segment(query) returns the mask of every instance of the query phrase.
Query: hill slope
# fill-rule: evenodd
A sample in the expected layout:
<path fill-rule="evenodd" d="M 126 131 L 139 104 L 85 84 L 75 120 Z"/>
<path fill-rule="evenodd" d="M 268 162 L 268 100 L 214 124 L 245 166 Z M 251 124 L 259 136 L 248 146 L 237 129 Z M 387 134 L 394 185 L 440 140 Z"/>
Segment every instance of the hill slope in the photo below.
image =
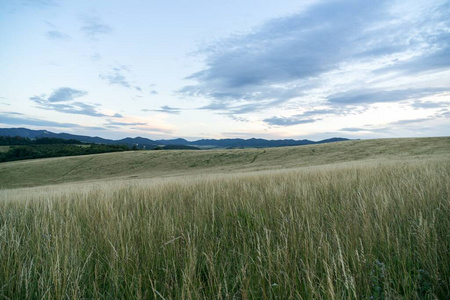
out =
<path fill-rule="evenodd" d="M 42 299 L 182 299 L 447 299 L 450 294 L 450 240 L 448 236 L 450 229 L 450 138 L 361 141 L 299 147 L 224 151 L 153 151 L 10 163 L 0 165 L 1 182 L 18 186 L 69 181 L 73 183 L 37 187 L 0 190 L 0 294 L 6 299 Z M 132 176 L 157 178 L 139 180 Z M 75 180 L 99 180 L 75 183 Z"/>
<path fill-rule="evenodd" d="M 195 151 L 177 150 L 168 152 L 164 151 L 137 151 L 72 157 L 54 158 L 4 163 L 0 164 L 0 188 L 28 187 L 69 182 L 114 179 L 157 178 L 171 176 L 180 176 L 190 174 L 230 173 L 291 168 L 372 159 L 379 159 L 418 158 L 434 156 L 450 160 L 450 137 L 438 138 L 388 139 L 352 141 L 294 147 L 255 149 Z"/>

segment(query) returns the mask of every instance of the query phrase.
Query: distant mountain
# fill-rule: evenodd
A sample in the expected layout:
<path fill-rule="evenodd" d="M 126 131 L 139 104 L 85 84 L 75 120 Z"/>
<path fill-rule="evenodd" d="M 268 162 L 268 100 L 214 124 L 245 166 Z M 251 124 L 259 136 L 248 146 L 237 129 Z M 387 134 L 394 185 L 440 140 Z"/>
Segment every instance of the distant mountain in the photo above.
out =
<path fill-rule="evenodd" d="M 151 149 L 156 147 L 161 144 L 159 144 L 152 140 L 145 138 L 140 137 L 132 138 L 128 138 L 130 137 L 119 140 L 109 140 L 109 143 L 116 144 L 123 144 L 131 146 L 137 145 L 140 149 L 144 148 L 147 149 Z"/>
<path fill-rule="evenodd" d="M 332 138 L 328 139 L 322 140 L 314 143 L 317 143 L 315 144 L 326 143 L 337 142 L 349 140 L 350 139 L 342 138 Z"/>
<path fill-rule="evenodd" d="M 301 140 L 286 139 L 282 140 L 271 140 L 251 138 L 252 139 L 203 139 L 191 142 L 181 138 L 165 140 L 153 140 L 141 137 L 130 138 L 130 137 L 119 140 L 103 139 L 105 138 L 69 134 L 67 133 L 55 133 L 45 130 L 33 130 L 25 128 L 0 128 L 0 136 L 19 136 L 33 139 L 38 138 L 47 137 L 78 140 L 87 143 L 110 144 L 124 144 L 130 146 L 136 145 L 139 148 L 152 149 L 158 146 L 169 146 L 162 149 L 174 149 L 174 146 L 186 146 L 185 149 L 189 149 L 189 147 L 212 148 L 254 148 L 277 147 L 317 144 L 335 142 L 349 140 L 344 138 L 333 138 L 315 142 L 307 139 Z"/>
<path fill-rule="evenodd" d="M 178 139 L 164 140 L 155 140 L 154 142 L 160 145 L 187 145 L 191 144 L 190 142 L 186 140 L 181 138 L 176 138 Z"/>
<path fill-rule="evenodd" d="M 37 138 L 41 138 L 46 137 L 51 138 L 74 139 L 84 142 L 88 143 L 109 144 L 116 144 L 115 141 L 101 138 L 99 137 L 92 137 L 88 136 L 76 135 L 65 133 L 55 133 L 45 130 L 33 130 L 25 128 L 0 128 L 0 136 L 18 136 L 30 138 L 32 139 Z"/>
<path fill-rule="evenodd" d="M 55 134 L 44 130 L 32 130 L 24 128 L 0 128 L 0 136 L 17 136 L 29 138 L 44 137 L 52 137 L 51 134 Z"/>

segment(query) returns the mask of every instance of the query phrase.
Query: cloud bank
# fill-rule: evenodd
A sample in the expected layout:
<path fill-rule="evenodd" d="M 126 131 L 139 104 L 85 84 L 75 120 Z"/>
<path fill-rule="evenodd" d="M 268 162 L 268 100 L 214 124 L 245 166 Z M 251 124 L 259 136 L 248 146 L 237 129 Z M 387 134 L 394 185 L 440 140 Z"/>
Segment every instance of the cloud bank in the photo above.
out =
<path fill-rule="evenodd" d="M 44 127 L 49 128 L 47 127 L 66 128 L 76 129 L 78 128 L 96 130 L 105 130 L 101 127 L 82 126 L 77 124 L 71 123 L 63 123 L 40 119 L 26 116 L 20 113 L 0 113 L 0 123 L 11 125 L 35 126 Z"/>
<path fill-rule="evenodd" d="M 367 105 L 380 102 L 395 102 L 421 98 L 450 90 L 450 86 L 432 87 L 424 83 L 413 88 L 409 87 L 393 88 L 392 76 L 411 77 L 448 70 L 450 66 L 450 19 L 448 15 L 450 5 L 448 1 L 417 2 L 385 1 L 346 1 L 337 0 L 317 3 L 300 12 L 270 21 L 248 33 L 231 37 L 211 44 L 199 51 L 204 57 L 205 68 L 191 75 L 186 79 L 195 80 L 195 84 L 181 88 L 178 93 L 187 97 L 199 97 L 207 99 L 210 103 L 200 108 L 231 115 L 254 112 L 274 108 L 288 101 L 300 103 L 321 104 L 344 107 L 350 105 Z M 314 122 L 314 119 L 300 118 L 288 119 L 281 117 L 266 118 L 264 122 L 274 125 L 291 125 Z M 339 82 L 340 73 L 347 79 L 344 83 Z M 366 76 L 361 80 L 361 72 Z"/>

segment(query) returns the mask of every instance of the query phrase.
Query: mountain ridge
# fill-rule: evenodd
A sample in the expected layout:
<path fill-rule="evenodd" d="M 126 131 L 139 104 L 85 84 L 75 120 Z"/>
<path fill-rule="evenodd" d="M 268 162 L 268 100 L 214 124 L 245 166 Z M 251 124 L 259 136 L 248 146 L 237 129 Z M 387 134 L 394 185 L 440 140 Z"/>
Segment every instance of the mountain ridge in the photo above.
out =
<path fill-rule="evenodd" d="M 129 146 L 137 145 L 140 148 L 153 148 L 157 146 L 172 146 L 176 145 L 189 146 L 193 146 L 201 148 L 257 148 L 274 147 L 295 146 L 315 144 L 319 144 L 349 140 L 349 139 L 337 137 L 318 141 L 313 141 L 306 139 L 301 140 L 287 139 L 269 140 L 258 138 L 243 139 L 239 138 L 234 139 L 230 138 L 222 139 L 202 139 L 194 141 L 188 141 L 182 138 L 154 140 L 138 136 L 133 138 L 129 137 L 117 140 L 107 139 L 96 136 L 95 137 L 65 133 L 56 133 L 46 130 L 34 130 L 26 128 L 0 128 L 0 136 L 19 136 L 33 139 L 35 138 L 50 137 L 66 139 L 73 139 L 88 143 L 107 144 L 125 144 Z"/>

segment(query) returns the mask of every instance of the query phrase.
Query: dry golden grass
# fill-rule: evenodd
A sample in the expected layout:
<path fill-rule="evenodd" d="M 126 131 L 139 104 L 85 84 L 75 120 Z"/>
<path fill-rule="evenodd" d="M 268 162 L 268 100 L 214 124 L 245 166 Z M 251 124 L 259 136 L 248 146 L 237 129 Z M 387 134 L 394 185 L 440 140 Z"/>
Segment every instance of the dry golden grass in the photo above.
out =
<path fill-rule="evenodd" d="M 265 170 L 272 170 L 329 164 L 334 163 L 378 159 L 390 160 L 400 158 L 417 158 L 431 156 L 449 156 L 450 138 L 412 138 L 410 139 L 395 139 L 350 141 L 318 145 L 262 149 L 189 151 L 184 150 L 164 151 L 142 151 L 43 159 L 0 163 L 0 188 L 11 188 L 58 184 L 68 182 L 114 179 L 157 178 L 179 176 L 190 176 L 194 174 L 211 174 L 238 173 Z"/>
<path fill-rule="evenodd" d="M 29 188 L 0 190 L 0 299 L 81 299 L 371 299 L 446 299 L 450 292 L 450 161 L 448 139 L 439 139 L 435 145 L 412 140 L 402 145 L 421 144 L 414 149 L 398 148 L 396 154 L 389 150 L 368 150 L 369 155 L 351 152 L 346 144 L 344 153 L 334 150 L 326 153 L 326 146 L 341 147 L 346 143 L 322 146 L 306 158 L 298 157 L 297 153 L 311 153 L 313 149 L 276 149 L 271 155 L 283 153 L 282 161 L 291 168 L 277 168 L 274 161 L 250 167 L 239 165 L 229 167 L 232 172 L 220 173 L 221 167 L 200 169 L 189 176 L 178 176 L 174 170 L 167 178 L 132 179 L 109 176 L 110 180 L 72 183 Z M 313 160 L 318 151 L 323 151 L 321 160 Z M 152 154 L 148 155 L 187 155 L 174 153 Z M 225 153 L 256 153 L 246 150 Z M 359 156 L 356 161 L 351 159 L 351 155 Z M 341 163 L 324 164 L 334 160 Z M 147 155 L 139 152 L 130 155 Z"/>

